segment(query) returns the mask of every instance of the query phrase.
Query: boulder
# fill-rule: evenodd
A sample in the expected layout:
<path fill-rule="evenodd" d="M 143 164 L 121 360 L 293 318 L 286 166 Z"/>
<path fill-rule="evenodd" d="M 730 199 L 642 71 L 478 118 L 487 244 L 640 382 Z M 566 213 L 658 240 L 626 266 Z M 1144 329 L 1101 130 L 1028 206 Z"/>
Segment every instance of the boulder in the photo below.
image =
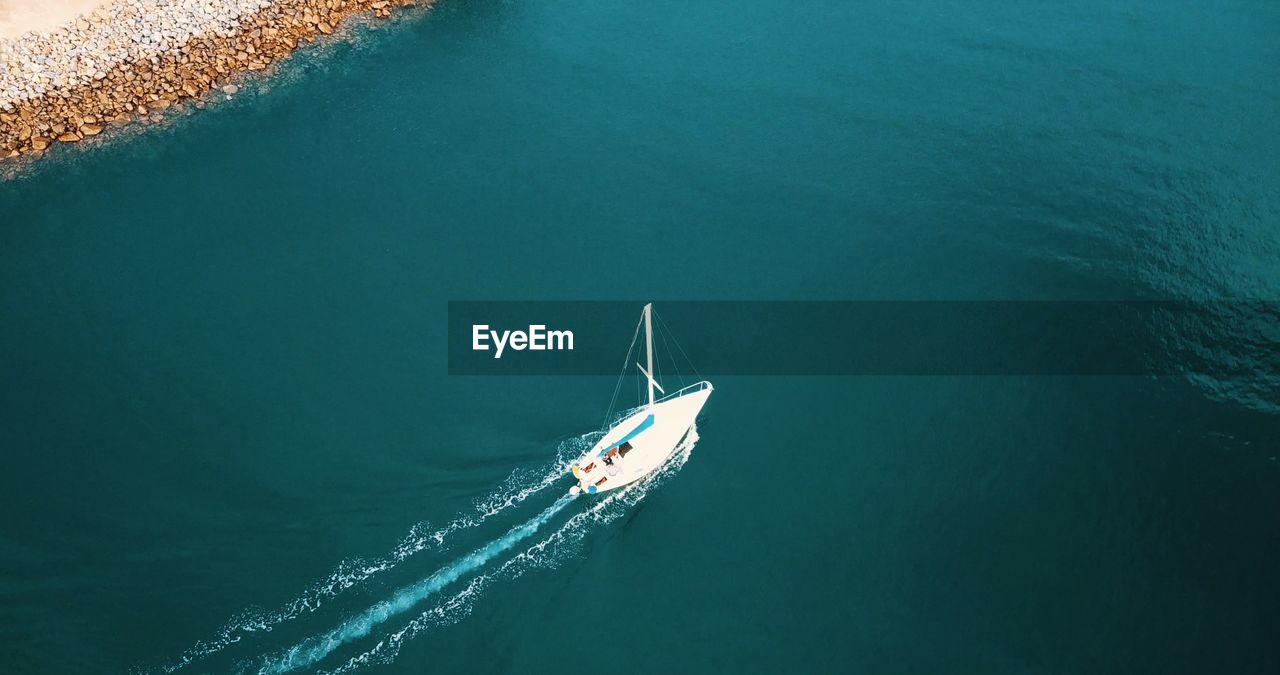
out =
<path fill-rule="evenodd" d="M 264 70 L 304 42 L 314 42 L 318 35 L 333 35 L 342 21 L 355 12 L 372 11 L 377 17 L 389 17 L 394 7 L 416 4 L 411 0 L 102 0 L 99 7 L 59 28 L 0 41 L 0 161 L 17 153 L 41 152 L 56 140 L 73 143 L 102 132 L 107 122 L 163 122 L 162 111 L 189 97 L 202 108 L 200 97 L 216 87 L 229 98 L 240 91 L 238 84 L 215 85 L 247 70 Z"/>

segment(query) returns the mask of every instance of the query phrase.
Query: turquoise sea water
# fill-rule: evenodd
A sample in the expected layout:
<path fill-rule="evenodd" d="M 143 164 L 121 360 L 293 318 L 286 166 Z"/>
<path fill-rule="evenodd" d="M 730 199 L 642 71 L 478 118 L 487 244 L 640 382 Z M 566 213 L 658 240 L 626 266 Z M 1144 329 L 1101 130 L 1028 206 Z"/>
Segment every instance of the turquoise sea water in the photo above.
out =
<path fill-rule="evenodd" d="M 1280 671 L 1279 386 L 1272 371 L 1234 380 L 1213 371 L 1275 345 L 1229 334 L 1206 352 L 1196 374 L 1170 377 L 719 377 L 693 443 L 658 478 L 622 499 L 557 505 L 560 463 L 583 449 L 608 404 L 612 377 L 449 378 L 444 340 L 448 299 L 1276 299 L 1280 288 L 1280 41 L 1280 7 L 1272 2 L 865 2 L 444 0 L 436 10 L 306 52 L 214 109 L 92 148 L 64 151 L 0 188 L 0 655 L 5 672 L 233 671 L 275 667 L 304 652 L 321 670 L 370 666 L 388 672 L 663 672 L 1251 673 Z M 733 336 L 682 333 L 682 342 L 710 344 Z"/>

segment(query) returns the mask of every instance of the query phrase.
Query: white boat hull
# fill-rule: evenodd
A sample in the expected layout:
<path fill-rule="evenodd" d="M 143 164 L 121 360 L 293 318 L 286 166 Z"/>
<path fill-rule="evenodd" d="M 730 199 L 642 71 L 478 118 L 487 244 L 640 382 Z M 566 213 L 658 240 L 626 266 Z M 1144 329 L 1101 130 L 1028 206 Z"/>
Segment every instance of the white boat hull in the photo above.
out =
<path fill-rule="evenodd" d="M 616 423 L 593 448 L 576 461 L 570 469 L 583 493 L 594 494 L 620 488 L 645 476 L 662 466 L 695 423 L 698 415 L 713 390 L 710 382 L 700 382 L 646 407 Z"/>

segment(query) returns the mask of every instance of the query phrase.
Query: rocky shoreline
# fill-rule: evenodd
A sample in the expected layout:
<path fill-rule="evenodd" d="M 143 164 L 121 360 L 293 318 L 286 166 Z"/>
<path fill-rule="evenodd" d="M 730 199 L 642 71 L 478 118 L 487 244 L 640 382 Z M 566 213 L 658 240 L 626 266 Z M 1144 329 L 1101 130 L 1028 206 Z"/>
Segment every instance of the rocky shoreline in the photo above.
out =
<path fill-rule="evenodd" d="M 19 39 L 0 39 L 0 161 L 41 154 L 55 142 L 77 142 L 102 132 L 107 125 L 152 120 L 185 99 L 199 101 L 217 87 L 230 96 L 238 91 L 233 78 L 242 72 L 263 70 L 304 43 L 333 32 L 351 14 L 367 12 L 384 19 L 397 7 L 433 4 L 434 0 L 107 0 L 101 7 L 56 30 L 22 35 Z"/>

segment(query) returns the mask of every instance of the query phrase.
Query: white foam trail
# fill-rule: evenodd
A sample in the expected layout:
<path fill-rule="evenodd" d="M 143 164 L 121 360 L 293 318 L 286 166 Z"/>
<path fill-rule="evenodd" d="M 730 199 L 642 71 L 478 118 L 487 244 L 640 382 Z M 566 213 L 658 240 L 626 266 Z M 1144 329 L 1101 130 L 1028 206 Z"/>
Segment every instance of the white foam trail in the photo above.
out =
<path fill-rule="evenodd" d="M 390 599 L 379 603 L 344 622 L 336 628 L 321 636 L 307 639 L 291 648 L 277 659 L 268 660 L 258 672 L 265 675 L 276 675 L 311 666 L 323 659 L 344 643 L 366 636 L 380 624 L 411 609 L 428 597 L 438 592 L 464 575 L 476 570 L 496 556 L 509 550 L 521 541 L 533 535 L 574 499 L 574 495 L 565 495 L 537 516 L 510 530 L 506 534 L 439 570 L 422 581 L 400 590 Z"/>
<path fill-rule="evenodd" d="M 331 671 L 319 671 L 334 675 L 354 672 L 370 665 L 391 663 L 398 655 L 403 644 L 432 627 L 452 624 L 466 617 L 485 590 L 496 581 L 517 579 L 531 568 L 552 566 L 573 552 L 594 525 L 606 524 L 626 513 L 646 496 L 650 490 L 680 470 L 688 460 L 698 439 L 695 425 L 665 465 L 643 479 L 607 495 L 581 512 L 574 515 L 548 536 L 505 561 L 495 571 L 475 576 L 466 586 L 381 640 L 368 650 L 350 659 Z"/>
<path fill-rule="evenodd" d="M 462 515 L 439 528 L 433 528 L 426 522 L 417 523 L 389 554 L 375 559 L 356 558 L 342 561 L 328 577 L 313 584 L 299 596 L 271 613 L 250 609 L 226 622 L 211 639 L 199 641 L 189 648 L 174 662 L 161 667 L 162 672 L 171 673 L 220 652 L 251 634 L 271 631 L 277 626 L 305 614 L 312 613 L 341 593 L 377 574 L 391 569 L 412 556 L 428 548 L 444 546 L 445 539 L 457 531 L 477 527 L 488 519 L 519 504 L 562 478 L 572 462 L 594 443 L 601 432 L 593 432 L 560 443 L 555 460 L 547 465 L 532 469 L 517 469 L 495 490 L 477 501 L 472 513 Z"/>

